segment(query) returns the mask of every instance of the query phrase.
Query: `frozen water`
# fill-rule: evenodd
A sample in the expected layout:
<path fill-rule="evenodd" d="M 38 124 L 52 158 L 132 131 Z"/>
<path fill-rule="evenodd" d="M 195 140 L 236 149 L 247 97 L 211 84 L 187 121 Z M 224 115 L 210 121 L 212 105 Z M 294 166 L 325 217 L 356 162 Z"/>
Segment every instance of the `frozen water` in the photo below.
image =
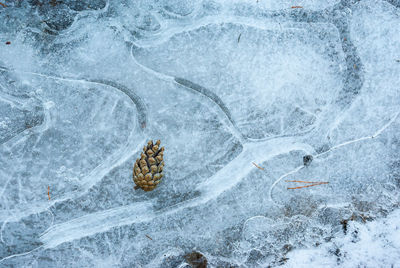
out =
<path fill-rule="evenodd" d="M 279 24 L 275 22 L 227 19 L 223 21 L 206 20 L 182 29 L 174 29 L 173 33 L 159 41 L 151 39 L 134 46 L 132 52 L 133 56 L 138 63 L 169 77 L 182 77 L 200 84 L 218 96 L 218 100 L 210 96 L 221 108 L 229 119 L 245 137 L 256 139 L 280 135 L 292 135 L 310 130 L 316 122 L 319 113 L 324 112 L 337 96 L 341 88 L 341 71 L 344 61 L 337 32 L 333 26 L 323 24 L 316 28 L 304 24 L 294 25 L 287 23 Z M 177 83 L 193 89 L 185 80 L 176 79 Z M 243 69 L 252 71 L 243 73 Z"/>
<path fill-rule="evenodd" d="M 1 6 L 0 95 L 0 264 L 14 267 L 189 267 L 183 256 L 193 251 L 202 252 L 211 267 L 322 266 L 396 266 L 400 261 L 398 240 L 400 195 L 400 103 L 399 4 L 395 1 L 239 1 L 35 1 L 5 1 L 6 7 Z M 153 192 L 133 191 L 132 166 L 148 139 L 160 139 L 165 147 L 165 179 Z M 324 181 L 330 183 L 301 189 L 287 189 L 304 185 L 293 181 Z M 309 166 L 302 165 L 304 155 L 314 156 Z"/>

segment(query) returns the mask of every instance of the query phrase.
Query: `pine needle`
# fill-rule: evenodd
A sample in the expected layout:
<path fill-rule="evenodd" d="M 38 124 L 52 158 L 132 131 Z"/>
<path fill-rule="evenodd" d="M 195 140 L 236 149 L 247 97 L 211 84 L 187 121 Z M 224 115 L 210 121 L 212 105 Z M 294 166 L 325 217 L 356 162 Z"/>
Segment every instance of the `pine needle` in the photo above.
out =
<path fill-rule="evenodd" d="M 298 189 L 310 187 L 319 185 L 323 184 L 327 184 L 325 183 L 317 183 L 319 184 L 314 184 L 302 186 L 294 187 L 289 187 L 286 189 Z"/>
<path fill-rule="evenodd" d="M 148 239 L 153 240 L 149 235 L 145 234 L 145 235 Z"/>
<path fill-rule="evenodd" d="M 253 162 L 251 163 L 256 167 L 261 170 L 264 170 L 264 168 L 260 167 L 260 166 Z"/>

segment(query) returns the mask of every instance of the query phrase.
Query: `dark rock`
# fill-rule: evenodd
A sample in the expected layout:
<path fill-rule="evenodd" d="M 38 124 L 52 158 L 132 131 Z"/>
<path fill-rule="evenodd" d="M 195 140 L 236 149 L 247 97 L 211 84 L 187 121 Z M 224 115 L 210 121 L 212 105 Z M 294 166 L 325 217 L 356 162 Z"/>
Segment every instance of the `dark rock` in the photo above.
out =
<path fill-rule="evenodd" d="M 303 158 L 303 162 L 304 166 L 309 166 L 311 163 L 313 159 L 313 156 L 311 155 L 305 155 Z"/>
<path fill-rule="evenodd" d="M 185 255 L 185 260 L 194 268 L 206 268 L 207 266 L 207 260 L 204 255 L 200 254 L 202 253 L 196 252 L 195 251 Z"/>

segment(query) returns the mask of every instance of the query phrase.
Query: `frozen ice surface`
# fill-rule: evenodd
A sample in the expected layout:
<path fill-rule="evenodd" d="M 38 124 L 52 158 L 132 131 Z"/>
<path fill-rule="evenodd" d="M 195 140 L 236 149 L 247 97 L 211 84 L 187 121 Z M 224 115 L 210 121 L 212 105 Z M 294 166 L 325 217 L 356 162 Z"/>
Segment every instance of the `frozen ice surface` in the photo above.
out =
<path fill-rule="evenodd" d="M 0 238 L 0 266 L 23 267 L 189 267 L 183 256 L 193 251 L 202 252 L 211 267 L 265 267 L 269 266 L 304 267 L 396 266 L 400 261 L 399 251 L 400 123 L 400 4 L 396 1 L 349 0 L 337 1 L 206 1 L 35 1 L 3 1 L 7 7 L 0 6 Z M 165 147 L 165 179 L 153 192 L 133 191 L 132 166 L 148 139 L 160 139 Z M 330 183 L 301 189 L 287 189 L 304 185 L 295 181 L 325 181 Z M 309 166 L 302 165 L 304 155 L 314 156 Z"/>

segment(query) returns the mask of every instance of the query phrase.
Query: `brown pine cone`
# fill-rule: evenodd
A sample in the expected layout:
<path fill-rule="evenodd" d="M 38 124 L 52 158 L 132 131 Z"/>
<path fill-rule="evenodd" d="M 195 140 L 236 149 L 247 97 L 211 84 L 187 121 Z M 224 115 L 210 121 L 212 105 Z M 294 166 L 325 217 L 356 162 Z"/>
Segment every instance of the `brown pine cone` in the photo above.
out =
<path fill-rule="evenodd" d="M 145 191 L 151 191 L 160 183 L 163 176 L 163 171 L 164 163 L 163 159 L 164 147 L 159 148 L 161 141 L 157 140 L 156 144 L 153 145 L 153 141 L 149 141 L 147 146 L 144 146 L 140 159 L 137 159 L 134 165 L 133 172 L 133 179 L 136 185 L 135 190 L 139 188 L 143 189 Z"/>

